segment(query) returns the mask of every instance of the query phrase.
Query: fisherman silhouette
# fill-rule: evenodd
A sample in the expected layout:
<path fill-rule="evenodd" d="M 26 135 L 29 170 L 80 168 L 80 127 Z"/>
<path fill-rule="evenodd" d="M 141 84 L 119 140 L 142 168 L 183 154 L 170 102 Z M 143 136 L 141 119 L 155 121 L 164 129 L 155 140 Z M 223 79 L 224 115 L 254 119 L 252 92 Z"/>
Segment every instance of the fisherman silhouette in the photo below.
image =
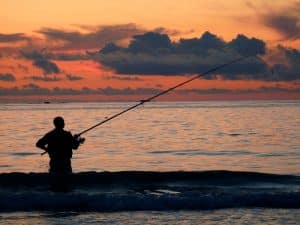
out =
<path fill-rule="evenodd" d="M 36 147 L 40 148 L 46 151 L 50 158 L 49 167 L 49 172 L 51 176 L 51 189 L 55 191 L 68 191 L 70 182 L 70 177 L 72 173 L 71 158 L 74 150 L 78 149 L 79 145 L 84 142 L 85 139 L 77 135 L 72 136 L 71 132 L 65 131 L 64 128 L 65 125 L 63 117 L 55 117 L 53 121 L 55 129 L 51 131 L 46 134 L 40 139 L 36 142 Z"/>

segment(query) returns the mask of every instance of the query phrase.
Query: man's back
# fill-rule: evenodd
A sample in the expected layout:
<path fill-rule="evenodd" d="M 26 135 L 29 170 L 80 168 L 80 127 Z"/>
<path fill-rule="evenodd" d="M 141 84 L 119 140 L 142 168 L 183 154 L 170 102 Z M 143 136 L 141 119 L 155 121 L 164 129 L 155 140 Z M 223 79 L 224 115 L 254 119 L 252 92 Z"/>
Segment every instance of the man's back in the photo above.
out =
<path fill-rule="evenodd" d="M 65 131 L 62 129 L 54 129 L 48 133 L 41 139 L 38 141 L 37 145 L 41 144 L 43 145 L 47 144 L 47 151 L 51 159 L 70 159 L 72 156 L 72 149 L 75 149 L 79 146 L 75 146 L 75 142 L 73 137 L 70 132 Z"/>
<path fill-rule="evenodd" d="M 50 173 L 68 173 L 72 172 L 71 162 L 72 154 L 72 150 L 78 148 L 80 143 L 75 137 L 73 137 L 71 133 L 64 130 L 64 121 L 62 117 L 55 117 L 54 120 L 55 129 L 49 132 L 40 139 L 38 141 L 36 144 L 37 147 L 42 149 L 46 151 L 49 155 L 50 159 Z"/>

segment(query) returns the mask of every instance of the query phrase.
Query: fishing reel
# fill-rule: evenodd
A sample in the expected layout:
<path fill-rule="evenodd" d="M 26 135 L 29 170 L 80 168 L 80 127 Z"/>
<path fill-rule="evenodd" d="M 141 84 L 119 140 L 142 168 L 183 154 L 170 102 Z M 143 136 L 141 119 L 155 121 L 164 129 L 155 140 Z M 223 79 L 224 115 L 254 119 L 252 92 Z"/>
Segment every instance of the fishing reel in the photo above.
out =
<path fill-rule="evenodd" d="M 73 136 L 76 141 L 80 144 L 83 144 L 85 140 L 86 139 L 80 136 L 75 134 L 74 136 Z"/>

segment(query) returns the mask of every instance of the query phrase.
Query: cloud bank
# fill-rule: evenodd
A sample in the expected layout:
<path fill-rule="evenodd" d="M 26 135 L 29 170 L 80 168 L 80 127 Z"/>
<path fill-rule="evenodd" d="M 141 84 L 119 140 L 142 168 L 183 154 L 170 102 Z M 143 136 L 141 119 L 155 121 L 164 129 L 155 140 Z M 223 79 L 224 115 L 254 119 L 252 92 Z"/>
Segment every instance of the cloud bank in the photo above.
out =
<path fill-rule="evenodd" d="M 51 89 L 41 87 L 33 83 L 29 83 L 21 87 L 7 88 L 0 87 L 0 96 L 19 96 L 42 95 L 90 95 L 94 94 L 99 95 L 114 96 L 121 95 L 126 96 L 133 95 L 131 96 L 140 95 L 153 95 L 163 91 L 162 89 L 150 88 L 126 88 L 120 89 L 109 87 L 102 88 L 92 89 L 85 87 L 81 89 L 63 88 L 56 87 Z M 251 93 L 271 93 L 280 92 L 297 93 L 300 91 L 298 87 L 298 89 L 291 89 L 278 86 L 279 87 L 263 87 L 265 86 L 255 89 L 236 90 L 224 89 L 218 89 L 214 88 L 210 89 L 191 89 L 175 90 L 176 93 L 183 94 L 193 93 L 198 94 L 228 94 Z"/>
<path fill-rule="evenodd" d="M 299 51 L 278 46 L 279 51 L 287 56 L 286 58 L 292 66 L 286 67 L 283 62 L 270 67 L 260 56 L 266 55 L 266 45 L 264 41 L 254 38 L 249 38 L 241 34 L 237 35 L 233 40 L 226 42 L 212 33 L 206 32 L 199 38 L 185 39 L 181 39 L 177 42 L 172 42 L 167 34 L 149 32 L 143 34 L 134 36 L 128 47 L 123 47 L 110 43 L 103 47 L 96 56 L 96 60 L 120 74 L 159 75 L 169 76 L 187 74 L 198 74 L 206 71 L 219 65 L 242 56 L 253 56 L 248 59 L 236 64 L 225 68 L 216 72 L 224 79 L 236 80 L 238 79 L 271 81 L 272 80 L 296 80 L 300 78 L 298 67 L 300 60 Z M 212 74 L 204 77 L 207 79 L 214 79 L 216 74 Z M 273 75 L 276 70 L 276 77 Z"/>

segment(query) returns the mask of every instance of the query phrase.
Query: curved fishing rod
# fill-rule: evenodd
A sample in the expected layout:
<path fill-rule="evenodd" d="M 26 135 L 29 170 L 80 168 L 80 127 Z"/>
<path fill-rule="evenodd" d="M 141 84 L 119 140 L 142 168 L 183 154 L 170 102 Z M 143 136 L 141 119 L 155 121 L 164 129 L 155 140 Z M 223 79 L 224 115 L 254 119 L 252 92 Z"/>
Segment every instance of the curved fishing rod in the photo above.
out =
<path fill-rule="evenodd" d="M 231 61 L 224 64 L 222 64 L 214 68 L 210 69 L 187 80 L 176 85 L 158 93 L 144 100 L 142 100 L 136 104 L 102 121 L 84 130 L 76 135 L 78 137 L 87 132 L 107 122 L 137 107 L 144 104 L 144 103 L 149 102 L 156 98 L 169 92 L 192 81 L 199 78 L 216 71 L 233 64 L 243 60 L 250 57 L 250 55 L 242 57 L 241 57 Z M 43 155 L 47 153 L 47 151 L 46 151 L 42 153 L 40 154 Z"/>
<path fill-rule="evenodd" d="M 144 100 L 142 100 L 138 103 L 114 115 L 94 125 L 89 128 L 84 130 L 77 135 L 80 136 L 85 133 L 109 121 L 139 106 L 145 104 L 143 103 L 149 102 L 156 98 L 169 92 L 192 81 L 199 78 L 216 71 L 235 63 L 236 63 L 250 57 L 249 55 L 247 56 L 241 57 L 237 59 L 231 61 L 224 64 L 222 64 L 214 68 L 208 70 L 189 79 L 176 85 L 156 94 L 155 95 Z"/>

